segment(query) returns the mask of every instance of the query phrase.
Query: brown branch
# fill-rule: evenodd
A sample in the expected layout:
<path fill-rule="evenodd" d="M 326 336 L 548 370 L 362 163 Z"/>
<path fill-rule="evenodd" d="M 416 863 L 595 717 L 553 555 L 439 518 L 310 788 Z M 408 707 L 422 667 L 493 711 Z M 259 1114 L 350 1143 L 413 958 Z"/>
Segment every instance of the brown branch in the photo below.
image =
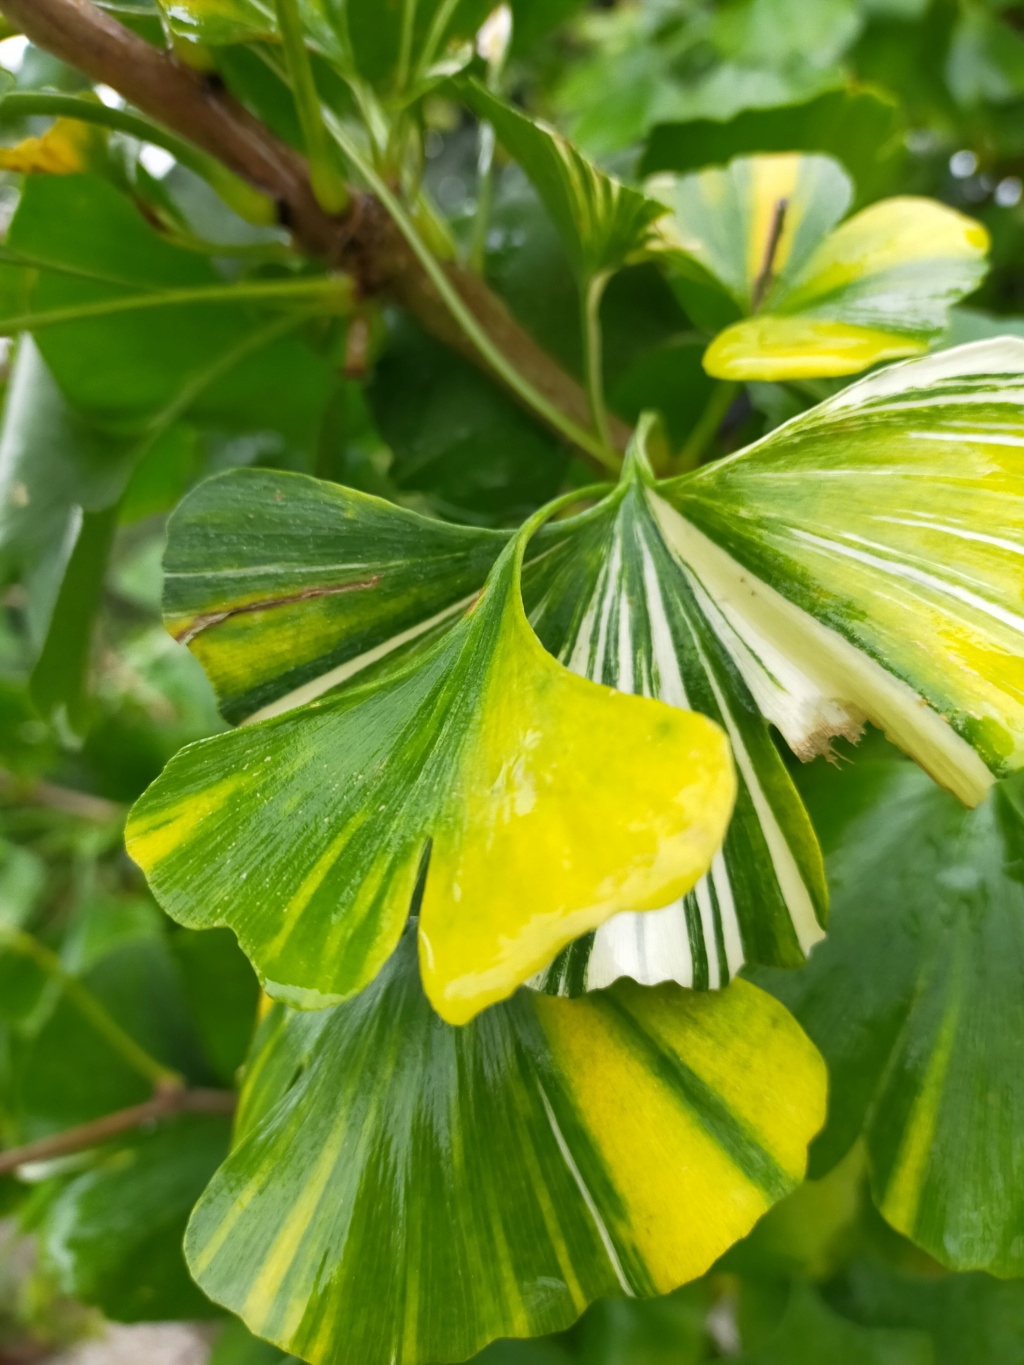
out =
<path fill-rule="evenodd" d="M 111 1114 L 69 1130 L 0 1153 L 0 1175 L 10 1174 L 23 1165 L 52 1159 L 85 1150 L 149 1123 L 184 1113 L 231 1115 L 236 1108 L 237 1097 L 233 1092 L 201 1089 L 166 1089 L 147 1102 Z"/>
<path fill-rule="evenodd" d="M 12 798 L 21 804 L 42 807 L 68 814 L 87 820 L 102 823 L 124 819 L 127 807 L 98 796 L 39 780 L 23 782 L 7 771 L 0 769 L 0 799 Z"/>
<path fill-rule="evenodd" d="M 288 226 L 301 250 L 353 275 L 363 296 L 384 294 L 408 310 L 430 334 L 493 375 L 476 348 L 451 316 L 420 265 L 379 202 L 370 195 L 356 193 L 346 214 L 333 218 L 320 207 L 312 190 L 305 160 L 260 123 L 216 83 L 143 40 L 87 0 L 0 0 L 0 11 L 35 44 L 119 92 L 130 104 L 195 144 L 277 202 L 282 222 Z M 503 302 L 474 274 L 458 266 L 447 266 L 451 281 L 495 343 L 524 378 L 578 425 L 590 427 L 589 405 L 583 387 L 557 364 L 517 322 Z M 615 441 L 624 449 L 630 433 L 624 423 L 614 422 Z"/>

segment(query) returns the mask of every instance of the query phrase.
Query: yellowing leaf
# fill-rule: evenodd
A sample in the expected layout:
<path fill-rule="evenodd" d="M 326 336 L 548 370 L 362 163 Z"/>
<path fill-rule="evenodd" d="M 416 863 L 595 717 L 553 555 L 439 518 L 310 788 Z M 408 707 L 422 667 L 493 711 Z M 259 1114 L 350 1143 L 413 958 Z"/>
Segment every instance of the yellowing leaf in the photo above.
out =
<path fill-rule="evenodd" d="M 103 156 L 106 143 L 106 135 L 102 129 L 76 119 L 58 118 L 46 132 L 38 136 L 30 137 L 11 147 L 0 147 L 0 169 L 14 173 L 67 175 L 80 173 L 93 169 Z"/>
<path fill-rule="evenodd" d="M 684 894 L 705 872 L 724 836 L 736 792 L 725 733 L 702 716 L 596 685 L 570 673 L 545 652 L 525 618 L 519 588 L 523 535 L 504 549 L 479 600 L 438 642 L 373 682 L 182 751 L 136 806 L 128 827 L 128 847 L 170 915 L 193 927 L 232 926 L 273 996 L 303 1006 L 335 1004 L 368 984 L 393 950 L 411 907 L 424 862 L 428 860 L 419 924 L 422 969 L 428 996 L 443 1017 L 458 1024 L 510 993 L 575 938 L 622 909 L 656 909 Z M 367 543 L 360 516 L 392 517 L 398 539 L 429 532 L 430 522 L 354 497 L 336 551 Z M 272 622 L 278 601 L 252 603 L 245 616 Z M 370 608 L 379 585 L 370 578 L 358 586 Z"/>
<path fill-rule="evenodd" d="M 745 981 L 712 995 L 626 983 L 573 1002 L 522 992 L 462 1028 L 450 1028 L 433 1016 L 417 979 L 413 935 L 409 932 L 372 986 L 355 1001 L 309 1016 L 277 1007 L 261 1027 L 240 1102 L 236 1147 L 197 1205 L 186 1238 L 186 1256 L 199 1285 L 214 1299 L 240 1315 L 254 1332 L 316 1364 L 413 1365 L 466 1359 L 495 1337 L 536 1335 L 565 1328 L 598 1296 L 655 1296 L 699 1275 L 803 1176 L 807 1144 L 825 1117 L 825 1074 L 820 1059 L 783 1008 Z"/>
<path fill-rule="evenodd" d="M 682 178 L 658 176 L 647 188 L 673 207 L 673 216 L 659 224 L 662 249 L 673 269 L 719 286 L 745 316 L 719 333 L 704 355 L 704 367 L 714 376 L 736 380 L 772 380 L 852 374 L 880 361 L 921 353 L 945 327 L 950 307 L 976 286 L 984 274 L 989 235 L 982 225 L 932 200 L 904 196 L 877 203 L 836 227 L 850 205 L 853 189 L 839 165 L 825 156 L 784 153 L 737 159 L 724 168 L 710 168 Z"/>

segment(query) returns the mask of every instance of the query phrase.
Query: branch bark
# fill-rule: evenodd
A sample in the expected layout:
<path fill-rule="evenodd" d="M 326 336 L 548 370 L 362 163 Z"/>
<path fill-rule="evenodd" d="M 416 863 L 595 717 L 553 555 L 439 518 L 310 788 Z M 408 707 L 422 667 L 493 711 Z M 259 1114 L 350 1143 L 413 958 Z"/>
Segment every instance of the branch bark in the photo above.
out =
<path fill-rule="evenodd" d="M 233 1092 L 201 1089 L 167 1089 L 146 1102 L 105 1116 L 97 1120 L 25 1145 L 0 1152 L 0 1176 L 6 1175 L 29 1163 L 43 1161 L 85 1150 L 152 1122 L 185 1113 L 218 1114 L 231 1115 L 237 1106 L 237 1097 Z"/>
<path fill-rule="evenodd" d="M 364 296 L 384 295 L 401 305 L 434 337 L 494 375 L 451 315 L 379 202 L 369 194 L 355 194 L 346 213 L 333 218 L 321 208 L 313 192 L 305 160 L 272 133 L 218 85 L 143 40 L 87 0 L 0 0 L 0 11 L 35 44 L 119 92 L 130 104 L 204 150 L 278 204 L 280 216 L 303 251 L 353 275 Z M 582 386 L 553 360 L 522 327 L 480 277 L 458 266 L 445 267 L 456 289 L 496 344 L 521 374 L 574 422 L 589 427 L 589 404 Z M 612 437 L 623 450 L 630 434 L 626 425 L 615 421 Z"/>

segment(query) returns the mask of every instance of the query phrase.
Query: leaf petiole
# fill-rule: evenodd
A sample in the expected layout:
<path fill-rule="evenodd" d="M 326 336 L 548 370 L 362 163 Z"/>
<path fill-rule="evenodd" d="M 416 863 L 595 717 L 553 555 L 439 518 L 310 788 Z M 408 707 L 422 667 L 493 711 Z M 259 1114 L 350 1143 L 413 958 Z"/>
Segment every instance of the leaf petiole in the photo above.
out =
<path fill-rule="evenodd" d="M 326 212 L 335 215 L 343 214 L 349 205 L 349 194 L 325 129 L 310 58 L 306 47 L 297 0 L 276 0 L 277 19 L 308 159 L 310 179 L 317 200 Z"/>
<path fill-rule="evenodd" d="M 277 208 L 272 198 L 260 192 L 188 142 L 141 115 L 126 109 L 113 108 L 99 101 L 75 95 L 33 91 L 9 93 L 0 102 L 4 113 L 17 117 L 42 116 L 70 118 L 120 132 L 167 151 L 181 164 L 207 182 L 224 202 L 245 220 L 259 226 L 277 225 Z"/>
<path fill-rule="evenodd" d="M 345 155 L 385 207 L 451 314 L 484 359 L 505 384 L 553 428 L 586 453 L 603 468 L 617 474 L 621 466 L 620 457 L 597 436 L 572 420 L 516 369 L 494 342 L 461 297 L 443 267 L 424 242 L 406 211 L 388 185 L 369 163 L 341 123 L 330 111 L 325 111 L 327 126 Z"/>
<path fill-rule="evenodd" d="M 345 275 L 290 280 L 258 281 L 245 284 L 226 284 L 154 291 L 132 297 L 105 300 L 0 318 L 0 335 L 12 335 L 21 331 L 37 331 L 45 327 L 156 308 L 190 305 L 255 302 L 299 301 L 321 298 L 329 305 L 323 312 L 347 312 L 352 302 L 352 284 Z"/>
<path fill-rule="evenodd" d="M 603 373 L 603 347 L 600 310 L 604 292 L 610 276 L 608 272 L 599 272 L 582 282 L 580 290 L 581 308 L 581 323 L 586 385 L 593 424 L 600 438 L 610 452 L 614 447 L 604 394 Z"/>

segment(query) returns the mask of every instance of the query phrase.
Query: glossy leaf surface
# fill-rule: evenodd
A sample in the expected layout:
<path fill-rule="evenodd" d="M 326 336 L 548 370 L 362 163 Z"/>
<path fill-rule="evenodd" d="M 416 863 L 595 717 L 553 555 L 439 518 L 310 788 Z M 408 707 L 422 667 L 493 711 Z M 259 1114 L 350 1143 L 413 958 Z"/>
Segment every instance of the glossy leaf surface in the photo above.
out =
<path fill-rule="evenodd" d="M 934 201 L 907 196 L 876 203 L 839 226 L 852 201 L 852 185 L 837 161 L 818 155 L 777 154 L 735 159 L 726 168 L 710 168 L 682 178 L 661 176 L 647 186 L 670 206 L 673 214 L 659 225 L 665 249 L 683 272 L 696 270 L 727 293 L 745 317 L 718 334 L 704 356 L 710 374 L 733 380 L 771 380 L 855 373 L 881 361 L 922 352 L 944 329 L 949 308 L 978 285 L 984 273 L 988 236 L 982 225 Z"/>
<path fill-rule="evenodd" d="M 225 715 L 236 722 L 288 698 L 292 704 L 319 694 L 440 625 L 450 624 L 478 591 L 509 538 L 506 534 L 459 527 L 426 518 L 354 491 L 301 476 L 254 470 L 230 472 L 205 482 L 182 502 L 172 521 L 165 563 L 165 618 L 169 631 L 193 650 L 210 677 Z"/>
<path fill-rule="evenodd" d="M 313 1362 L 444 1362 L 464 1359 L 495 1336 L 532 1335 L 565 1327 L 598 1295 L 661 1293 L 696 1275 L 802 1177 L 805 1145 L 820 1120 L 824 1082 L 819 1059 L 783 1011 L 744 982 L 717 996 L 686 996 L 673 986 L 647 991 L 628 984 L 578 1002 L 522 993 L 458 1030 L 434 1017 L 420 988 L 411 933 L 376 981 L 357 1000 L 330 1011 L 299 1015 L 278 1008 L 264 1023 L 243 1095 L 237 1146 L 195 1209 L 185 1244 L 191 1269 L 208 1294 L 240 1314 L 254 1332 Z M 378 1305 L 373 1313 L 351 1311 L 369 1302 Z"/>
<path fill-rule="evenodd" d="M 624 692 L 652 696 L 682 709 L 693 709 L 715 720 L 728 734 L 737 768 L 739 796 L 727 838 L 708 875 L 687 896 L 653 914 L 620 914 L 566 950 L 542 978 L 546 988 L 571 993 L 605 986 L 624 974 L 649 985 L 667 979 L 702 988 L 724 985 L 745 961 L 798 965 L 822 931 L 828 897 L 815 835 L 758 708 L 699 598 L 699 585 L 663 530 L 657 509 L 661 504 L 643 449 L 641 433 L 617 492 L 581 523 L 579 530 L 528 569 L 526 599 L 532 622 L 545 645 L 573 671 Z"/>
<path fill-rule="evenodd" d="M 1006 1277 L 1024 1272 L 1021 1128 L 1024 1122 L 1020 1077 L 1024 1053 L 1024 1013 L 1019 984 L 1024 965 L 1024 800 L 1019 777 L 998 785 L 984 805 L 969 813 L 890 751 L 868 755 L 843 772 L 819 772 L 810 787 L 811 807 L 825 844 L 835 905 L 833 931 L 798 977 L 771 977 L 771 987 L 793 1008 L 829 1061 L 833 1095 L 829 1123 L 815 1150 L 819 1170 L 838 1160 L 863 1128 L 866 1133 L 874 1196 L 888 1221 L 955 1270 L 982 1269 Z"/>
<path fill-rule="evenodd" d="M 419 930 L 427 995 L 448 1021 L 463 1022 L 522 983 L 570 941 L 622 909 L 653 910 L 689 890 L 708 867 L 728 824 L 736 788 L 725 735 L 703 717 L 596 686 L 563 669 L 542 647 L 523 614 L 519 582 L 523 535 L 504 549 L 478 601 L 435 646 L 396 672 L 281 716 L 183 750 L 135 807 L 127 831 L 128 847 L 169 914 L 192 927 L 229 924 L 274 996 L 314 1008 L 339 1002 L 371 981 L 397 943 L 430 847 Z M 339 493 L 366 544 L 359 516 L 392 518 L 399 533 L 421 529 L 384 504 Z"/>
<path fill-rule="evenodd" d="M 476 82 L 465 82 L 458 89 L 476 113 L 492 125 L 499 141 L 522 168 L 534 186 L 557 227 L 578 277 L 585 281 L 617 269 L 646 246 L 653 221 L 665 215 L 665 207 L 600 170 L 554 130 L 534 120 L 497 98 Z"/>
<path fill-rule="evenodd" d="M 700 582 L 700 598 L 764 714 L 802 758 L 826 751 L 833 735 L 856 737 L 865 719 L 880 727 L 938 781 L 969 803 L 980 801 L 995 776 L 1013 772 L 1024 758 L 1024 696 L 1020 687 L 1024 621 L 1020 608 L 1024 413 L 1024 343 L 1006 338 L 962 347 L 892 367 L 858 383 L 772 433 L 746 451 L 663 486 L 663 530 Z"/>

